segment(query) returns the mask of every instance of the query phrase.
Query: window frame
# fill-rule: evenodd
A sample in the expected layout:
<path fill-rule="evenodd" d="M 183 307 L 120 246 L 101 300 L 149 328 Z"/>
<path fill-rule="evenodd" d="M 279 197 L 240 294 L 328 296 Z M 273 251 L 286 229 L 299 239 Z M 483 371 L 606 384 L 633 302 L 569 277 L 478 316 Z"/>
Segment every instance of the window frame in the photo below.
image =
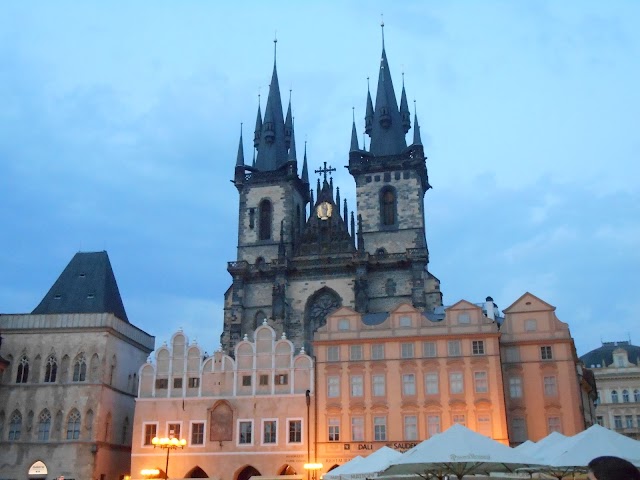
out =
<path fill-rule="evenodd" d="M 278 446 L 278 418 L 262 418 L 261 421 L 261 446 Z M 273 427 L 271 431 L 267 432 L 267 423 Z M 270 436 L 269 440 L 273 437 L 273 441 L 267 441 L 267 434 L 268 432 Z"/>
<path fill-rule="evenodd" d="M 205 446 L 207 428 L 205 420 L 190 420 L 189 437 L 190 441 L 189 446 L 194 447 L 201 448 Z M 194 435 L 201 435 L 201 443 L 194 442 Z M 196 426 L 201 426 L 202 430 L 200 433 L 196 432 L 195 429 Z"/>
<path fill-rule="evenodd" d="M 294 445 L 302 444 L 304 437 L 304 423 L 302 418 L 286 418 L 287 432 L 287 439 L 286 444 L 289 445 L 293 444 Z M 291 428 L 293 423 L 299 423 L 299 431 L 292 432 Z M 299 436 L 299 440 L 291 440 L 292 433 L 295 435 Z"/>
<path fill-rule="evenodd" d="M 236 446 L 242 447 L 253 446 L 255 441 L 254 428 L 254 419 L 249 419 L 244 418 L 242 419 L 237 419 L 237 429 Z M 244 424 L 249 426 L 248 436 L 249 434 L 249 441 L 243 441 L 243 435 L 246 435 L 246 432 L 243 433 L 242 428 Z"/>

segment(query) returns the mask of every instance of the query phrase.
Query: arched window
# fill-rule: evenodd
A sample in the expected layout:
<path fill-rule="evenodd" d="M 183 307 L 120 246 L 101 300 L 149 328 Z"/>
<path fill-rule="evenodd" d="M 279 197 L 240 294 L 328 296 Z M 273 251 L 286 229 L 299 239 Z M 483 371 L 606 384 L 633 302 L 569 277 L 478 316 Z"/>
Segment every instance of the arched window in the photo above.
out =
<path fill-rule="evenodd" d="M 324 287 L 312 295 L 307 301 L 305 309 L 305 318 L 306 326 L 305 326 L 307 342 L 304 348 L 309 352 L 311 348 L 310 342 L 313 337 L 314 332 L 319 328 L 326 324 L 326 319 L 329 315 L 342 306 L 342 299 L 336 292 L 326 287 Z"/>
<path fill-rule="evenodd" d="M 381 221 L 382 225 L 387 226 L 391 226 L 396 225 L 396 196 L 394 190 L 388 187 L 381 190 L 380 201 Z"/>
<path fill-rule="evenodd" d="M 12 414 L 9 425 L 9 429 L 8 440 L 20 440 L 21 435 L 22 423 L 22 416 L 20 412 L 16 410 Z"/>
<path fill-rule="evenodd" d="M 85 356 L 81 352 L 76 358 L 74 362 L 73 373 L 73 382 L 84 382 L 86 379 L 86 374 L 87 368 Z"/>
<path fill-rule="evenodd" d="M 129 425 L 129 421 L 128 417 L 125 417 L 122 427 L 121 438 L 121 444 L 126 445 L 128 442 Z"/>
<path fill-rule="evenodd" d="M 117 356 L 113 355 L 111 362 L 109 373 L 109 384 L 113 386 L 113 381 L 117 363 L 116 357 Z"/>
<path fill-rule="evenodd" d="M 629 403 L 630 401 L 629 391 L 625 389 L 622 392 L 622 399 L 624 403 Z"/>
<path fill-rule="evenodd" d="M 268 240 L 272 238 L 272 206 L 269 200 L 265 199 L 260 202 L 259 209 L 259 240 Z"/>
<path fill-rule="evenodd" d="M 66 440 L 74 440 L 79 439 L 80 434 L 81 416 L 79 412 L 74 408 L 68 416 L 67 427 Z"/>
<path fill-rule="evenodd" d="M 27 357 L 24 354 L 20 359 L 18 364 L 16 380 L 16 383 L 27 383 L 28 379 L 29 371 L 29 362 Z"/>
<path fill-rule="evenodd" d="M 613 390 L 611 393 L 611 399 L 612 403 L 617 403 L 619 402 L 619 398 L 617 390 Z"/>
<path fill-rule="evenodd" d="M 38 424 L 38 441 L 44 442 L 49 440 L 51 425 L 51 414 L 48 409 L 44 409 L 39 415 Z"/>
<path fill-rule="evenodd" d="M 634 392 L 634 402 L 640 402 L 640 391 L 639 389 L 635 389 Z"/>
<path fill-rule="evenodd" d="M 50 355 L 47 360 L 45 368 L 45 372 L 44 383 L 52 383 L 56 381 L 57 373 L 57 360 L 55 355 Z"/>
<path fill-rule="evenodd" d="M 94 415 L 92 410 L 88 410 L 85 416 L 85 427 L 87 431 L 87 439 L 90 440 L 93 438 L 92 432 L 93 430 L 93 425 Z"/>

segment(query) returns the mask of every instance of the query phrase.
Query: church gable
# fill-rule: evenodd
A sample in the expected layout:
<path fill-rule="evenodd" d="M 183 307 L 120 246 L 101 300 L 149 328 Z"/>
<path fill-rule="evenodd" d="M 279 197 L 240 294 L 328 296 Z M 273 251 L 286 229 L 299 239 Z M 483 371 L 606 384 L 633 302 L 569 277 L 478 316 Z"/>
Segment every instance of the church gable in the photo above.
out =
<path fill-rule="evenodd" d="M 553 306 L 542 300 L 538 297 L 528 292 L 526 292 L 510 306 L 503 311 L 506 314 L 527 313 L 545 311 L 555 311 L 556 307 Z"/>

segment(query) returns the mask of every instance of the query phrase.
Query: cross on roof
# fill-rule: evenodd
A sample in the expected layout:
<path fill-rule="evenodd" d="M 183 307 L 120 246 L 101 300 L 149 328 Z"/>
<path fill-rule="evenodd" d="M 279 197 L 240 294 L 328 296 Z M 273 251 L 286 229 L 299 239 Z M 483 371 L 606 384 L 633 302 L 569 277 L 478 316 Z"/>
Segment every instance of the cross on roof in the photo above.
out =
<path fill-rule="evenodd" d="M 332 166 L 327 167 L 327 162 L 323 162 L 325 167 L 317 169 L 313 173 L 324 174 L 324 181 L 328 180 L 327 179 L 327 173 L 335 172 L 336 170 L 337 169 L 330 167 Z"/>

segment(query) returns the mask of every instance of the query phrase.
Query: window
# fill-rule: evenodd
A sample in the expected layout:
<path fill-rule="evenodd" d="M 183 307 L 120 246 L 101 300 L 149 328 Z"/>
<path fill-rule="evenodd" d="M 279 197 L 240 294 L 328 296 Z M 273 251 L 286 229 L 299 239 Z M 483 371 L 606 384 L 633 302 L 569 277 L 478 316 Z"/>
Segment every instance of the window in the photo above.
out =
<path fill-rule="evenodd" d="M 354 375 L 350 377 L 350 391 L 351 397 L 363 397 L 363 375 Z"/>
<path fill-rule="evenodd" d="M 363 350 L 362 345 L 351 345 L 350 348 L 350 360 L 353 361 L 359 361 L 363 359 Z"/>
<path fill-rule="evenodd" d="M 302 443 L 302 420 L 289 420 L 289 443 Z"/>
<path fill-rule="evenodd" d="M 144 445 L 147 446 L 151 446 L 152 444 L 152 439 L 157 436 L 157 424 L 145 424 L 144 427 Z"/>
<path fill-rule="evenodd" d="M 457 317 L 458 323 L 461 324 L 470 324 L 470 315 L 467 313 L 459 313 Z"/>
<path fill-rule="evenodd" d="M 412 321 L 411 317 L 407 316 L 403 316 L 399 318 L 399 326 L 404 328 L 411 327 L 412 325 Z"/>
<path fill-rule="evenodd" d="M 418 439 L 417 424 L 417 416 L 413 415 L 405 415 L 404 418 L 404 440 L 409 441 Z"/>
<path fill-rule="evenodd" d="M 525 320 L 525 331 L 529 331 L 528 332 L 537 330 L 537 323 L 536 319 L 529 319 Z"/>
<path fill-rule="evenodd" d="M 553 358 L 552 351 L 552 347 L 550 346 L 542 346 L 541 348 L 540 346 L 540 351 L 541 359 L 544 360 L 552 360 Z"/>
<path fill-rule="evenodd" d="M 53 383 L 56 381 L 57 373 L 57 361 L 56 356 L 52 355 L 48 357 L 46 366 L 45 367 L 45 372 L 44 383 Z"/>
<path fill-rule="evenodd" d="M 275 377 L 275 384 L 278 385 L 287 385 L 288 383 L 288 374 L 277 374 Z"/>
<path fill-rule="evenodd" d="M 351 417 L 351 436 L 352 436 L 351 440 L 355 442 L 360 441 L 364 441 L 364 417 Z"/>
<path fill-rule="evenodd" d="M 272 210 L 271 201 L 265 199 L 260 202 L 259 209 L 259 240 L 267 240 L 271 239 L 272 225 Z"/>
<path fill-rule="evenodd" d="M 635 389 L 634 392 L 634 402 L 640 402 L 640 391 L 639 389 Z"/>
<path fill-rule="evenodd" d="M 342 318 L 338 320 L 338 330 L 342 331 L 346 331 L 350 330 L 350 323 L 349 319 L 345 318 Z"/>
<path fill-rule="evenodd" d="M 251 386 L 251 376 L 249 375 L 243 375 L 242 378 L 242 386 Z"/>
<path fill-rule="evenodd" d="M 340 418 L 333 417 L 328 419 L 328 440 L 331 442 L 336 442 L 340 441 Z"/>
<path fill-rule="evenodd" d="M 68 440 L 74 440 L 79 439 L 81 419 L 80 414 L 77 410 L 73 410 L 69 415 L 67 423 L 67 427 L 66 438 Z"/>
<path fill-rule="evenodd" d="M 387 441 L 386 428 L 386 417 L 382 416 L 376 416 L 373 418 L 374 430 L 374 441 Z"/>
<path fill-rule="evenodd" d="M 510 398 L 522 398 L 523 394 L 522 382 L 522 378 L 518 376 L 509 378 L 509 388 Z"/>
<path fill-rule="evenodd" d="M 519 347 L 515 346 L 505 347 L 505 360 L 508 362 L 519 362 L 520 360 L 520 354 Z"/>
<path fill-rule="evenodd" d="M 48 409 L 44 409 L 39 416 L 38 427 L 38 441 L 48 441 L 49 439 L 51 423 L 51 415 Z"/>
<path fill-rule="evenodd" d="M 340 377 L 336 376 L 331 376 L 327 378 L 328 388 L 328 397 L 332 398 L 336 398 L 340 396 Z"/>
<path fill-rule="evenodd" d="M 239 421 L 239 444 L 244 445 L 252 445 L 252 421 Z"/>
<path fill-rule="evenodd" d="M 625 415 L 625 428 L 633 428 L 633 415 Z"/>
<path fill-rule="evenodd" d="M 629 391 L 625 389 L 622 392 L 622 400 L 624 403 L 628 403 L 630 402 Z"/>
<path fill-rule="evenodd" d="M 479 371 L 474 373 L 474 387 L 476 393 L 488 393 L 488 379 L 486 371 Z"/>
<path fill-rule="evenodd" d="M 204 445 L 204 423 L 202 422 L 191 423 L 191 445 Z"/>
<path fill-rule="evenodd" d="M 415 375 L 413 374 L 402 374 L 402 387 L 403 395 L 411 396 L 416 394 Z"/>
<path fill-rule="evenodd" d="M 528 437 L 525 419 L 522 417 L 515 417 L 511 420 L 512 434 L 512 441 L 515 443 L 521 443 L 526 441 Z"/>
<path fill-rule="evenodd" d="M 263 423 L 263 444 L 277 444 L 277 422 L 274 420 L 264 420 Z"/>
<path fill-rule="evenodd" d="M 475 355 L 483 355 L 485 354 L 484 341 L 480 340 L 476 341 L 472 341 L 472 354 Z"/>
<path fill-rule="evenodd" d="M 259 385 L 264 386 L 269 385 L 269 375 L 265 374 L 260 374 L 259 379 Z"/>
<path fill-rule="evenodd" d="M 428 436 L 430 437 L 441 432 L 441 422 L 440 415 L 427 415 L 427 428 Z"/>
<path fill-rule="evenodd" d="M 373 396 L 385 396 L 385 378 L 384 374 L 373 374 L 372 377 L 372 384 Z"/>
<path fill-rule="evenodd" d="M 28 379 L 29 369 L 29 362 L 27 357 L 24 355 L 20 358 L 17 369 L 16 383 L 27 383 Z"/>
<path fill-rule="evenodd" d="M 84 354 L 80 354 L 76 359 L 74 363 L 73 372 L 73 382 L 82 382 L 86 381 L 86 372 L 87 368 L 86 361 Z"/>
<path fill-rule="evenodd" d="M 340 354 L 339 356 L 340 351 L 338 346 L 329 346 L 327 349 L 327 361 L 332 362 L 336 362 L 340 360 Z"/>
<path fill-rule="evenodd" d="M 437 357 L 437 346 L 436 342 L 423 342 L 423 357 L 431 358 L 436 357 Z"/>
<path fill-rule="evenodd" d="M 155 384 L 155 388 L 158 389 L 167 389 L 168 387 L 168 379 L 164 378 L 166 379 L 156 379 Z"/>
<path fill-rule="evenodd" d="M 174 378 L 173 381 L 173 388 L 176 389 L 181 389 L 182 387 L 182 378 Z"/>
<path fill-rule="evenodd" d="M 560 417 L 556 416 L 552 416 L 547 418 L 548 432 L 549 434 L 553 432 L 563 433 L 562 432 L 562 428 L 561 421 Z"/>
<path fill-rule="evenodd" d="M 543 378 L 544 386 L 544 395 L 547 396 L 556 396 L 557 394 L 557 390 L 556 377 L 554 376 L 546 376 Z"/>
<path fill-rule="evenodd" d="M 129 431 L 128 433 L 129 427 L 129 419 L 130 418 L 126 417 L 125 418 L 122 425 L 121 436 L 121 444 L 125 445 L 128 443 L 129 439 Z"/>
<path fill-rule="evenodd" d="M 466 426 L 466 418 L 465 414 L 457 413 L 459 414 L 453 414 L 452 417 L 452 422 L 455 424 L 459 424 L 463 426 Z"/>
<path fill-rule="evenodd" d="M 198 377 L 190 377 L 188 380 L 188 387 L 191 388 L 199 388 L 200 380 L 200 378 Z"/>
<path fill-rule="evenodd" d="M 181 436 L 181 424 L 179 423 L 168 423 L 167 427 L 168 431 L 168 437 L 171 438 L 178 438 L 178 440 Z"/>
<path fill-rule="evenodd" d="M 395 194 L 393 190 L 389 188 L 386 188 L 381 191 L 381 195 L 380 199 L 381 203 L 381 224 L 387 226 L 391 226 L 396 224 L 396 199 Z"/>
<path fill-rule="evenodd" d="M 14 411 L 10 419 L 9 427 L 8 440 L 20 440 L 21 434 L 22 420 L 22 416 L 19 411 Z"/>
<path fill-rule="evenodd" d="M 622 429 L 622 417 L 619 415 L 615 415 L 614 418 L 614 428 L 617 429 Z"/>
<path fill-rule="evenodd" d="M 611 399 L 612 403 L 617 403 L 619 402 L 619 398 L 617 390 L 613 390 L 612 392 L 611 390 Z"/>
<path fill-rule="evenodd" d="M 425 374 L 425 389 L 427 395 L 434 395 L 439 393 L 439 376 L 437 372 L 432 372 Z"/>
<path fill-rule="evenodd" d="M 616 355 L 614 356 L 615 360 L 615 365 L 618 367 L 624 367 L 625 365 L 625 358 L 624 354 L 620 355 Z"/>
<path fill-rule="evenodd" d="M 491 419 L 489 414 L 479 414 L 477 417 L 477 433 L 479 433 L 490 438 L 492 437 L 492 428 Z"/>
<path fill-rule="evenodd" d="M 596 423 L 601 426 L 604 426 L 604 423 L 603 416 L 597 416 L 596 419 Z"/>
<path fill-rule="evenodd" d="M 414 344 L 412 343 L 404 343 L 402 344 L 401 345 L 401 357 L 406 359 L 409 358 L 413 358 L 414 356 Z"/>
<path fill-rule="evenodd" d="M 460 356 L 461 354 L 461 348 L 460 341 L 456 340 L 454 340 L 448 342 L 448 356 Z"/>
<path fill-rule="evenodd" d="M 464 389 L 463 384 L 463 376 L 462 372 L 452 372 L 449 374 L 450 386 L 450 394 L 462 394 Z"/>
<path fill-rule="evenodd" d="M 385 358 L 384 351 L 384 345 L 382 344 L 375 344 L 371 346 L 371 359 L 374 360 L 381 360 Z"/>

